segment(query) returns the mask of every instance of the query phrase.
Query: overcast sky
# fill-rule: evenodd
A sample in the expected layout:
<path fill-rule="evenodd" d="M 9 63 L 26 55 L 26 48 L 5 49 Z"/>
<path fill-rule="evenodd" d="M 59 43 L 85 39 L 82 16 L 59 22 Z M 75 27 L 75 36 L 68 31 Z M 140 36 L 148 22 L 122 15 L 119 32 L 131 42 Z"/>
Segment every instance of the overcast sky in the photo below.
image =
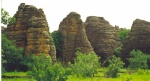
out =
<path fill-rule="evenodd" d="M 125 27 L 129 29 L 130 29 L 132 24 L 134 20 L 138 18 L 143 20 L 150 21 L 150 0 L 2 0 L 2 4 L 1 4 L 4 9 L 9 12 L 9 13 L 12 17 L 16 12 L 18 9 L 18 5 L 19 7 L 20 3 L 25 3 L 28 5 L 33 5 L 37 7 L 38 8 L 42 8 L 45 14 L 46 14 L 47 20 L 49 24 L 50 30 L 51 32 L 58 29 L 60 23 L 69 13 L 73 11 L 78 13 L 80 14 L 83 21 L 83 22 L 86 20 L 87 16 L 95 16 L 104 17 L 110 24 L 114 26 L 117 25 L 120 27 Z"/>

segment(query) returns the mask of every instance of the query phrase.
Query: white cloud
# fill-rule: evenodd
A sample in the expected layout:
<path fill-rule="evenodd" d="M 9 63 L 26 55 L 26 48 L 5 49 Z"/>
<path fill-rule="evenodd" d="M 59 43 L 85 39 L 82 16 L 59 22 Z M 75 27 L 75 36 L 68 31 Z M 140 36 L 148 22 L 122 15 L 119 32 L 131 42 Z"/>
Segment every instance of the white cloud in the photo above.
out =
<path fill-rule="evenodd" d="M 2 6 L 5 10 L 9 12 L 12 17 L 16 12 L 20 3 L 25 3 L 29 5 L 33 5 L 37 7 L 38 8 L 43 8 L 44 11 L 46 15 L 50 28 L 50 30 L 51 32 L 58 29 L 60 23 L 63 19 L 65 17 L 72 11 L 74 11 L 80 14 L 83 21 L 85 21 L 86 17 L 89 16 L 98 16 L 103 17 L 113 25 L 118 25 L 121 27 L 123 27 L 130 28 L 132 24 L 133 20 L 136 20 L 134 19 L 139 18 L 145 20 L 150 21 L 149 15 L 150 13 L 149 7 L 150 9 L 149 1 L 147 0 L 2 0 Z"/>

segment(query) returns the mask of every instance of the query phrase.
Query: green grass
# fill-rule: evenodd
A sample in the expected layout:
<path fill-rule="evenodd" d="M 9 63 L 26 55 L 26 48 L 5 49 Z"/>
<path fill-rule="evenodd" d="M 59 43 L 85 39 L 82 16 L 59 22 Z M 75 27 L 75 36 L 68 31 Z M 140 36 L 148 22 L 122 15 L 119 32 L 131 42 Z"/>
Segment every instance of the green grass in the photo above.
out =
<path fill-rule="evenodd" d="M 117 78 L 108 78 L 104 76 L 104 72 L 108 69 L 106 68 L 101 68 L 97 70 L 99 71 L 98 74 L 94 75 L 97 76 L 93 78 L 93 80 L 94 81 L 150 81 L 150 70 L 138 70 L 138 71 L 131 74 L 128 73 L 130 72 L 126 69 L 121 69 L 120 72 L 121 72 L 119 77 Z M 75 76 L 71 75 L 69 76 L 67 81 L 92 81 L 92 79 L 89 77 L 79 77 L 79 78 Z M 37 81 L 33 79 L 21 78 L 14 78 L 12 79 L 2 78 L 2 81 Z M 6 74 L 4 75 L 13 76 L 19 76 L 17 75 L 22 76 L 27 76 L 27 72 L 7 72 L 3 74 Z"/>
<path fill-rule="evenodd" d="M 20 78 L 16 78 L 10 79 L 6 78 L 2 78 L 2 81 L 37 81 L 33 79 Z"/>
<path fill-rule="evenodd" d="M 142 75 L 134 74 L 128 75 L 130 74 L 121 74 L 123 75 L 119 75 L 121 76 L 117 78 L 113 78 L 99 77 L 95 77 L 94 76 L 93 81 L 150 81 L 150 75 L 145 75 L 147 74 Z M 69 76 L 69 79 L 66 81 L 92 81 L 91 78 L 87 77 L 89 78 L 85 78 L 81 77 L 80 78 Z"/>
<path fill-rule="evenodd" d="M 104 72 L 108 69 L 106 68 L 105 68 L 98 69 L 99 73 L 94 76 L 96 76 L 98 77 L 94 77 L 93 80 L 93 81 L 150 81 L 150 70 L 138 70 L 138 71 L 131 74 L 128 73 L 130 72 L 126 70 L 128 69 L 121 69 L 120 72 L 122 73 L 118 73 L 121 75 L 117 78 L 109 78 L 105 77 Z M 80 78 L 73 76 L 69 76 L 69 79 L 66 81 L 92 81 L 92 79 L 89 77 L 85 78 L 81 77 Z"/>
<path fill-rule="evenodd" d="M 33 79 L 23 78 L 2 78 L 2 81 L 37 81 Z M 18 72 L 14 71 L 16 72 L 7 72 L 2 75 L 11 76 L 27 76 L 27 72 Z"/>
<path fill-rule="evenodd" d="M 18 72 L 14 71 L 16 72 L 7 72 L 2 75 L 11 76 L 27 76 L 27 72 Z"/>

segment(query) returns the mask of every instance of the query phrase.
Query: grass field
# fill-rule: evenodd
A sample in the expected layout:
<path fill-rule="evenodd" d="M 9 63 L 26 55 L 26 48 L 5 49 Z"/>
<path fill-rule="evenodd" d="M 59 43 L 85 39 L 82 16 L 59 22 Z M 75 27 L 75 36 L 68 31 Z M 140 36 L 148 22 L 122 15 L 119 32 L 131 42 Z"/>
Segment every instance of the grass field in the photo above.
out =
<path fill-rule="evenodd" d="M 72 75 L 69 76 L 67 81 L 150 81 L 150 70 L 140 70 L 131 74 L 128 73 L 130 72 L 125 69 L 122 69 L 119 77 L 117 78 L 108 78 L 104 76 L 104 72 L 105 72 L 107 68 L 102 68 L 97 71 L 99 71 L 98 74 L 97 73 L 93 79 L 92 79 L 89 77 L 83 77 L 85 78 L 81 77 L 76 77 Z M 2 78 L 2 81 L 35 81 L 37 80 L 26 78 L 14 78 L 12 79 Z M 28 74 L 25 72 L 8 72 L 3 75 L 14 76 L 19 76 L 17 75 L 21 76 L 25 76 Z"/>

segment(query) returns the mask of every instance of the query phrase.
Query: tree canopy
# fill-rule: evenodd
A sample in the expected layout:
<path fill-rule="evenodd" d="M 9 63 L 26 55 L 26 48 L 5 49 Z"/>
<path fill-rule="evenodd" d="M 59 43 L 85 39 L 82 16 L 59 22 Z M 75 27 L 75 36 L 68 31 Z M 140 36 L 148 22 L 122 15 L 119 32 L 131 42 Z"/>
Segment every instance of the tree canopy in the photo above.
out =
<path fill-rule="evenodd" d="M 15 17 L 10 17 L 9 13 L 2 8 L 1 9 L 1 23 L 5 25 L 12 24 L 14 24 L 16 20 Z"/>

